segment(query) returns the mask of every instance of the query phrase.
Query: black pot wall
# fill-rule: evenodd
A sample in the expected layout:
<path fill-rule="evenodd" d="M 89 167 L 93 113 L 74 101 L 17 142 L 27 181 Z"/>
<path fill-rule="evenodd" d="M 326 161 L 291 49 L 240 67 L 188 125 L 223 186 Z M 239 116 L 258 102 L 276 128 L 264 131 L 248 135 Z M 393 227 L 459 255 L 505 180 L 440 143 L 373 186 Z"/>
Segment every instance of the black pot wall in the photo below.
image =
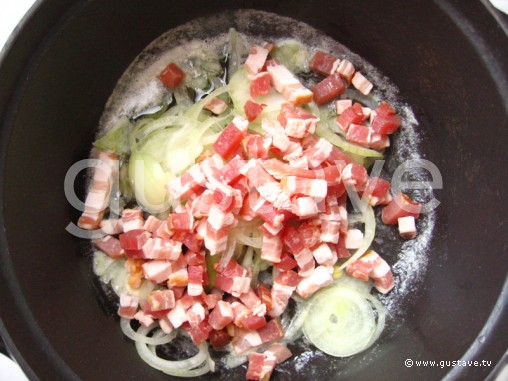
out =
<path fill-rule="evenodd" d="M 407 320 L 397 334 L 367 354 L 366 366 L 359 364 L 347 379 L 372 379 L 429 380 L 445 377 L 450 367 L 404 367 L 404 359 L 455 360 L 463 358 L 498 362 L 508 345 L 506 292 L 500 297 L 507 275 L 506 185 L 508 156 L 505 146 L 508 139 L 508 37 L 484 4 L 470 1 L 308 1 L 183 2 L 121 0 L 39 1 L 2 58 L 0 70 L 1 178 L 0 198 L 1 250 L 0 310 L 3 337 L 31 379 L 54 380 L 62 379 L 109 380 L 143 379 L 160 380 L 172 379 L 142 363 L 129 340 L 124 338 L 117 323 L 99 304 L 84 243 L 65 232 L 66 225 L 78 217 L 65 198 L 62 182 L 70 165 L 87 156 L 101 111 L 118 78 L 138 53 L 151 41 L 167 30 L 196 17 L 238 7 L 262 9 L 298 19 L 323 31 L 362 56 L 393 80 L 415 111 L 423 132 L 423 150 L 427 158 L 439 166 L 444 180 L 444 189 L 436 194 L 441 203 L 435 235 L 428 253 L 430 258 L 425 287 Z M 449 378 L 484 379 L 493 367 L 463 367 L 453 370 Z M 275 374 L 275 380 L 309 380 L 304 368 L 300 374 Z M 244 370 L 235 370 L 231 375 L 242 380 Z M 322 380 L 335 378 L 323 372 Z"/>

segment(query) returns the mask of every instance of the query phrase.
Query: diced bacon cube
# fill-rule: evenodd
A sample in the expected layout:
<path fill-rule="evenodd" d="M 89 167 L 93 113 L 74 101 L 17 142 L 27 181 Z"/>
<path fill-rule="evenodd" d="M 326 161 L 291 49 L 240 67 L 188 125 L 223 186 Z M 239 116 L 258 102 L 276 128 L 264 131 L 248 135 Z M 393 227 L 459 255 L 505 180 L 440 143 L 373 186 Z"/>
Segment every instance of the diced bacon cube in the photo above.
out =
<path fill-rule="evenodd" d="M 312 58 L 312 59 L 309 65 L 311 69 L 316 72 L 325 76 L 329 76 L 335 72 L 341 61 L 334 56 L 328 53 L 321 51 L 316 51 Z"/>
<path fill-rule="evenodd" d="M 185 73 L 175 63 L 171 63 L 166 66 L 166 68 L 159 74 L 159 78 L 162 83 L 169 88 L 174 89 L 178 87 L 182 82 L 185 76 Z"/>
<path fill-rule="evenodd" d="M 259 96 L 269 95 L 271 88 L 271 78 L 269 72 L 260 72 L 250 78 L 250 94 L 252 98 L 255 98 Z"/>
<path fill-rule="evenodd" d="M 355 124 L 351 124 L 348 130 L 346 135 L 346 139 L 351 142 L 365 147 L 369 147 L 373 131 L 370 127 Z"/>
<path fill-rule="evenodd" d="M 313 93 L 304 87 L 294 75 L 284 66 L 273 61 L 271 61 L 267 66 L 267 70 L 270 75 L 273 87 L 289 101 L 296 105 L 302 105 L 311 102 L 313 99 Z"/>
<path fill-rule="evenodd" d="M 273 122 L 267 119 L 262 119 L 262 128 L 264 132 L 272 138 L 272 145 L 280 150 L 284 153 L 289 147 L 291 142 L 286 132 L 282 126 L 278 122 Z"/>
<path fill-rule="evenodd" d="M 390 194 L 390 190 L 391 186 L 389 182 L 381 178 L 375 177 L 369 179 L 367 183 L 363 192 L 362 197 L 365 197 L 368 201 L 370 205 L 375 206 L 381 204 L 388 204 L 392 199 Z"/>
<path fill-rule="evenodd" d="M 174 271 L 170 274 L 169 274 L 167 283 L 168 287 L 173 287 L 171 288 L 180 287 L 186 287 L 188 284 L 188 272 L 187 268 L 181 268 L 179 269 Z"/>
<path fill-rule="evenodd" d="M 259 73 L 264 66 L 269 52 L 268 50 L 258 45 L 253 45 L 244 65 L 245 68 L 248 74 L 253 75 Z"/>
<path fill-rule="evenodd" d="M 123 231 L 126 232 L 133 230 L 143 229 L 144 225 L 143 215 L 141 210 L 137 209 L 124 209 L 122 213 L 122 219 Z"/>
<path fill-rule="evenodd" d="M 125 252 L 121 245 L 121 242 L 117 239 L 109 235 L 101 239 L 97 239 L 93 240 L 94 245 L 105 253 L 111 258 L 116 259 L 124 256 Z"/>
<path fill-rule="evenodd" d="M 372 120 L 371 127 L 376 133 L 381 134 L 392 134 L 400 127 L 401 123 L 400 117 L 396 114 L 394 109 L 387 102 L 382 102 L 374 111 L 374 116 Z"/>
<path fill-rule="evenodd" d="M 276 362 L 276 364 L 279 364 L 285 361 L 290 358 L 291 358 L 292 354 L 290 350 L 284 345 L 282 344 L 277 343 L 270 345 L 270 347 L 263 353 L 266 355 L 271 355 L 275 358 Z"/>
<path fill-rule="evenodd" d="M 162 225 L 163 221 L 159 219 L 154 216 L 150 215 L 146 220 L 144 224 L 143 229 L 151 233 L 155 233 L 160 226 Z"/>
<path fill-rule="evenodd" d="M 339 73 L 341 77 L 349 81 L 352 79 L 355 72 L 355 69 L 352 63 L 345 59 L 340 62 L 338 67 L 337 68 L 337 73 Z"/>
<path fill-rule="evenodd" d="M 206 313 L 204 308 L 201 303 L 194 303 L 191 308 L 188 309 L 186 313 L 187 314 L 188 322 L 189 322 L 191 326 L 196 326 L 198 325 L 205 320 Z"/>
<path fill-rule="evenodd" d="M 352 100 L 348 99 L 342 99 L 336 101 L 336 111 L 337 115 L 339 115 L 343 113 L 346 109 L 352 106 Z"/>
<path fill-rule="evenodd" d="M 232 259 L 225 265 L 223 269 L 217 268 L 218 273 L 216 277 L 215 286 L 223 291 L 230 293 L 232 289 L 235 276 L 236 277 L 246 277 L 247 273 L 247 270 L 241 266 L 234 260 Z"/>
<path fill-rule="evenodd" d="M 233 120 L 221 133 L 217 139 L 212 146 L 215 152 L 219 154 L 224 160 L 231 158 L 233 154 L 240 146 L 242 139 L 246 136 L 248 124 L 248 121 L 238 116 L 236 116 Z"/>
<path fill-rule="evenodd" d="M 102 220 L 100 223 L 100 230 L 106 234 L 111 235 L 119 234 L 123 232 L 123 228 L 122 221 L 121 219 L 117 219 L 109 218 L 111 219 Z"/>
<path fill-rule="evenodd" d="M 240 296 L 240 295 L 249 291 L 251 282 L 251 278 L 242 276 L 243 277 L 233 277 L 233 283 L 231 289 L 231 294 L 235 296 Z"/>
<path fill-rule="evenodd" d="M 404 217 L 398 218 L 398 228 L 400 236 L 405 239 L 412 239 L 416 237 L 417 231 L 416 232 L 415 218 L 412 216 L 408 216 Z"/>
<path fill-rule="evenodd" d="M 291 211 L 296 215 L 304 218 L 313 216 L 318 213 L 316 202 L 313 197 L 309 197 L 303 196 L 305 197 L 295 197 L 292 201 L 291 207 L 292 207 Z"/>
<path fill-rule="evenodd" d="M 263 327 L 267 324 L 265 317 L 263 315 L 259 316 L 254 314 L 251 310 L 241 303 L 237 302 L 233 302 L 231 305 L 235 316 L 234 323 L 237 326 L 249 330 L 254 330 L 259 329 Z"/>
<path fill-rule="evenodd" d="M 167 186 L 168 191 L 174 198 L 179 200 L 184 199 L 188 197 L 193 193 L 205 186 L 206 180 L 204 173 L 202 171 L 200 164 L 194 164 L 181 176 L 169 182 Z"/>
<path fill-rule="evenodd" d="M 137 296 L 130 295 L 124 292 L 120 296 L 120 301 L 118 311 L 118 315 L 123 318 L 132 319 L 136 313 L 139 305 Z"/>
<path fill-rule="evenodd" d="M 143 253 L 142 249 L 144 245 L 150 237 L 150 233 L 145 231 L 141 229 L 131 230 L 126 233 L 119 235 L 119 240 L 121 245 L 124 250 L 127 257 L 134 258 L 143 258 Z"/>
<path fill-rule="evenodd" d="M 274 235 L 264 234 L 263 237 L 261 252 L 261 258 L 264 260 L 269 261 L 273 263 L 277 263 L 281 261 L 282 247 L 282 240 L 278 235 Z"/>
<path fill-rule="evenodd" d="M 400 192 L 386 207 L 382 209 L 381 215 L 383 223 L 390 225 L 397 224 L 399 218 L 408 216 L 412 216 L 416 219 L 419 217 L 422 207 L 420 203 L 413 201 L 406 195 Z"/>
<path fill-rule="evenodd" d="M 315 263 L 313 255 L 311 249 L 306 249 L 299 253 L 294 255 L 294 257 L 297 263 L 299 268 L 298 275 L 305 277 L 309 276 L 313 271 L 315 267 Z"/>
<path fill-rule="evenodd" d="M 273 319 L 268 322 L 265 326 L 257 330 L 257 332 L 263 344 L 272 342 L 278 340 L 284 336 L 284 332 L 280 323 L 278 319 Z"/>
<path fill-rule="evenodd" d="M 167 280 L 172 271 L 172 267 L 170 261 L 156 260 L 146 262 L 142 265 L 143 271 L 145 278 L 152 281 L 156 283 L 161 283 Z"/>
<path fill-rule="evenodd" d="M 179 327 L 188 320 L 187 316 L 186 311 L 181 305 L 177 304 L 174 308 L 169 311 L 167 315 L 168 320 L 175 329 Z"/>
<path fill-rule="evenodd" d="M 358 229 L 349 229 L 346 235 L 345 242 L 345 247 L 348 249 L 356 249 L 362 246 L 362 245 L 364 241 L 364 236 L 362 232 Z"/>
<path fill-rule="evenodd" d="M 318 246 L 312 250 L 312 253 L 315 259 L 318 264 L 322 264 L 332 259 L 332 252 L 330 248 L 326 243 L 323 243 Z"/>
<path fill-rule="evenodd" d="M 391 290 L 394 286 L 394 278 L 390 267 L 374 250 L 370 250 L 357 260 L 350 264 L 346 269 L 349 274 L 358 279 L 366 281 L 370 278 L 374 281 L 374 285 L 377 290 L 382 293 L 385 294 Z"/>
<path fill-rule="evenodd" d="M 220 292 L 220 290 L 215 289 L 216 292 L 213 292 L 205 296 L 205 302 L 208 308 L 208 309 L 212 309 L 216 307 L 217 303 L 222 300 L 222 292 Z"/>
<path fill-rule="evenodd" d="M 362 94 L 367 95 L 369 94 L 373 87 L 373 84 L 363 76 L 360 72 L 356 72 L 353 77 L 351 81 L 354 87 L 359 90 Z"/>
<path fill-rule="evenodd" d="M 234 314 L 232 309 L 231 304 L 225 301 L 219 301 L 213 310 L 210 314 L 208 320 L 212 328 L 216 330 L 221 330 L 234 321 Z"/>
<path fill-rule="evenodd" d="M 175 296 L 173 290 L 154 290 L 156 291 L 151 291 L 148 297 L 148 302 L 152 311 L 159 311 L 174 308 L 175 304 Z"/>
<path fill-rule="evenodd" d="M 226 111 L 228 107 L 227 103 L 221 99 L 217 97 L 213 97 L 204 107 L 206 109 L 210 111 L 215 115 L 219 115 Z"/>
<path fill-rule="evenodd" d="M 249 158 L 261 158 L 263 159 L 268 158 L 269 151 L 272 144 L 272 137 L 264 137 L 257 135 L 252 134 L 248 134 L 242 141 L 242 145 L 246 155 Z"/>
<path fill-rule="evenodd" d="M 266 355 L 254 352 L 250 353 L 248 367 L 246 375 L 246 379 L 251 380 L 261 380 L 263 376 L 263 367 L 265 360 L 265 356 Z"/>
<path fill-rule="evenodd" d="M 284 246 L 286 247 L 288 251 L 294 255 L 299 253 L 306 249 L 305 241 L 303 237 L 300 232 L 293 227 L 289 226 L 284 229 L 282 234 L 282 238 Z"/>
<path fill-rule="evenodd" d="M 187 291 L 189 295 L 194 296 L 200 296 L 203 292 L 203 286 L 204 266 L 188 266 L 188 284 Z"/>
<path fill-rule="evenodd" d="M 256 214 L 261 217 L 264 221 L 272 226 L 272 227 L 277 228 L 281 226 L 284 220 L 284 214 L 283 214 L 276 210 L 274 206 L 270 203 L 261 198 L 256 204 L 253 209 Z"/>
<path fill-rule="evenodd" d="M 182 213 L 173 213 L 168 216 L 168 225 L 171 230 L 176 230 L 191 231 L 193 230 L 194 220 L 193 216 L 190 211 Z"/>
<path fill-rule="evenodd" d="M 346 132 L 347 132 L 351 124 L 356 124 L 361 125 L 366 119 L 366 118 L 363 112 L 363 109 L 359 103 L 354 103 L 353 105 L 343 110 L 341 114 L 337 118 L 337 122 L 339 126 Z"/>
<path fill-rule="evenodd" d="M 376 150 L 382 150 L 389 147 L 390 145 L 390 139 L 388 135 L 384 135 L 376 133 L 373 133 L 371 137 L 371 141 L 369 147 Z"/>
<path fill-rule="evenodd" d="M 294 176 L 288 176 L 281 181 L 281 187 L 287 195 L 291 196 L 294 195 L 305 195 L 313 198 L 317 201 L 324 199 L 326 197 L 328 185 L 326 180 L 320 179 L 311 179 L 301 178 Z"/>
<path fill-rule="evenodd" d="M 142 326 L 147 327 L 154 323 L 154 319 L 150 316 L 144 312 L 140 310 L 134 315 L 134 319 L 136 319 Z"/>
<path fill-rule="evenodd" d="M 228 235 L 230 229 L 228 225 L 219 229 L 215 229 L 208 221 L 206 227 L 206 232 L 204 239 L 204 243 L 205 247 L 209 250 L 211 255 L 214 255 L 225 250 L 227 246 Z"/>
<path fill-rule="evenodd" d="M 207 221 L 213 229 L 218 230 L 228 226 L 232 225 L 235 219 L 234 215 L 231 213 L 225 213 L 220 210 L 218 206 L 214 204 L 211 208 L 208 216 Z"/>
<path fill-rule="evenodd" d="M 281 257 L 281 259 L 279 263 L 274 263 L 274 266 L 279 269 L 283 271 L 286 271 L 294 269 L 297 265 L 297 263 L 295 259 L 287 253 L 283 251 Z"/>
<path fill-rule="evenodd" d="M 213 330 L 206 319 L 199 324 L 191 326 L 184 326 L 184 327 L 188 333 L 192 340 L 195 345 L 198 346 L 202 343 L 207 340 L 211 331 Z"/>
<path fill-rule="evenodd" d="M 254 102 L 248 99 L 244 105 L 244 111 L 248 121 L 251 122 L 258 118 L 258 117 L 266 106 L 268 105 L 264 104 L 259 104 Z"/>
<path fill-rule="evenodd" d="M 303 298 L 307 298 L 314 294 L 318 290 L 332 283 L 333 282 L 333 278 L 328 267 L 324 266 L 319 266 L 315 268 L 311 275 L 301 280 L 296 289 L 297 294 Z"/>
<path fill-rule="evenodd" d="M 314 101 L 319 105 L 326 103 L 336 98 L 345 91 L 345 86 L 339 74 L 335 73 L 326 78 L 320 82 L 312 86 L 311 89 L 314 96 Z"/>
<path fill-rule="evenodd" d="M 239 298 L 242 303 L 251 310 L 254 315 L 260 316 L 264 316 L 266 313 L 266 306 L 262 303 L 260 299 L 251 287 L 248 292 L 241 294 Z"/>
<path fill-rule="evenodd" d="M 288 117 L 286 120 L 286 124 L 284 128 L 287 135 L 294 138 L 302 138 L 314 133 L 316 129 L 318 120 L 316 117 L 303 119 L 298 118 Z"/>
<path fill-rule="evenodd" d="M 319 138 L 318 139 L 314 138 L 308 140 L 313 142 L 306 147 L 304 153 L 303 153 L 307 158 L 310 168 L 317 168 L 326 160 L 331 156 L 333 149 L 333 145 L 325 139 Z"/>
<path fill-rule="evenodd" d="M 343 170 L 341 175 L 343 183 L 346 185 L 358 187 L 361 186 L 367 182 L 369 178 L 366 169 L 360 164 L 353 163 L 347 165 Z"/>
<path fill-rule="evenodd" d="M 262 167 L 258 161 L 254 159 L 250 159 L 246 165 L 241 169 L 241 173 L 248 178 L 250 186 L 256 188 L 269 182 L 275 182 L 276 180 Z"/>
<path fill-rule="evenodd" d="M 341 222 L 337 221 L 325 220 L 321 220 L 321 231 L 320 238 L 322 242 L 338 243 L 339 239 L 340 232 Z"/>
<path fill-rule="evenodd" d="M 143 247 L 144 257 L 146 259 L 173 260 L 177 260 L 182 252 L 182 243 L 171 239 L 169 240 L 164 240 L 160 238 L 156 238 L 154 239 L 149 239 Z"/>

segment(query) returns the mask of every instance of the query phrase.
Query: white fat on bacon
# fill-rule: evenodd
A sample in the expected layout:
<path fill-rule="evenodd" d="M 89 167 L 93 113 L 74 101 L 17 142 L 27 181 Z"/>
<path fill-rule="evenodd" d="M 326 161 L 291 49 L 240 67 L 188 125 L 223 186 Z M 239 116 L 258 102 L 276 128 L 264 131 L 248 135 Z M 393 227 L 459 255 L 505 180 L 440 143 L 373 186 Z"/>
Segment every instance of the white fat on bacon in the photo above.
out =
<path fill-rule="evenodd" d="M 404 217 L 398 218 L 398 228 L 400 236 L 405 239 L 412 239 L 416 237 L 417 233 L 415 222 L 415 218 L 412 216 L 408 216 Z"/>
<path fill-rule="evenodd" d="M 277 63 L 272 62 L 267 66 L 267 70 L 270 75 L 272 84 L 276 90 L 280 93 L 289 101 L 297 105 L 305 104 L 311 102 L 313 98 L 313 93 L 300 83 L 300 82 L 289 69 L 282 65 Z"/>
<path fill-rule="evenodd" d="M 319 266 L 314 269 L 311 275 L 301 280 L 296 289 L 297 294 L 303 298 L 307 298 L 314 294 L 318 290 L 332 283 L 333 282 L 333 278 L 330 271 L 331 268 L 326 266 Z"/>

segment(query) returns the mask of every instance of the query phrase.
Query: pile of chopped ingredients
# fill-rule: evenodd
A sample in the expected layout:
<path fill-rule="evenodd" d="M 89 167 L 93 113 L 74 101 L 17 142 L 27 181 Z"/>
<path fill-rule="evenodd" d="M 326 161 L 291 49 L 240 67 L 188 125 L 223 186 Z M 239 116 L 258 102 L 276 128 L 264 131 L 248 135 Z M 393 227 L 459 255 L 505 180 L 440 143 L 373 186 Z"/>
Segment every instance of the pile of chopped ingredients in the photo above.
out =
<path fill-rule="evenodd" d="M 368 96 L 373 86 L 349 61 L 318 50 L 311 55 L 298 41 L 253 45 L 243 66 L 235 52 L 241 36 L 231 30 L 226 67 L 204 61 L 214 69 L 204 82 L 209 91 L 196 91 L 195 101 L 191 101 L 187 86 L 195 77 L 196 62 L 170 63 L 158 77 L 175 99 L 156 113 L 126 118 L 95 142 L 95 156 L 102 161 L 102 170 L 95 170 L 78 227 L 104 232 L 103 238 L 95 239 L 94 271 L 120 295 L 118 313 L 124 333 L 133 340 L 142 359 L 155 368 L 174 376 L 195 377 L 216 369 L 208 350 L 209 345 L 226 352 L 226 366 L 233 367 L 248 361 L 247 380 L 268 380 L 276 365 L 292 357 L 287 345 L 303 335 L 315 346 L 331 356 L 350 356 L 368 348 L 382 334 L 386 312 L 370 288 L 386 294 L 395 286 L 390 265 L 377 253 L 369 249 L 375 234 L 374 206 L 383 205 L 382 222 L 398 225 L 402 238 L 415 238 L 415 223 L 422 206 L 401 193 L 392 198 L 389 181 L 368 175 L 366 167 L 390 145 L 389 135 L 395 133 L 402 123 L 392 106 Z M 156 347 L 171 342 L 177 335 L 189 337 L 197 348 L 194 356 L 176 362 L 159 357 Z M 296 74 L 305 66 L 322 79 L 307 89 Z M 115 194 L 111 191 L 118 176 L 123 204 L 121 212 L 108 208 Z M 364 200 L 362 213 L 348 212 L 348 196 L 355 192 Z M 350 98 L 353 93 L 375 105 L 374 109 Z M 297 309 L 291 316 L 286 308 L 292 299 Z"/>

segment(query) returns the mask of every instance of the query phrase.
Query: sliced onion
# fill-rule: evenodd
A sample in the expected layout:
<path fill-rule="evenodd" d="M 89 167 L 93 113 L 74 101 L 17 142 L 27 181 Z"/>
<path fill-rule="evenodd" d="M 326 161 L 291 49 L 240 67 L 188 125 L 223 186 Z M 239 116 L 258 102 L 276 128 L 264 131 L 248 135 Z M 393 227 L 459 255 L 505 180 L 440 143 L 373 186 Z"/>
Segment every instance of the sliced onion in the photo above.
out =
<path fill-rule="evenodd" d="M 154 368 L 159 370 L 167 374 L 180 377 L 197 377 L 207 373 L 211 370 L 209 364 L 210 358 L 207 344 L 203 343 L 198 346 L 199 352 L 194 356 L 185 360 L 173 361 L 164 359 L 158 356 L 155 352 L 155 347 L 147 344 L 136 341 L 135 345 L 139 356 L 148 364 Z M 146 327 L 140 327 L 137 332 L 142 335 L 146 335 L 150 330 Z"/>
<path fill-rule="evenodd" d="M 146 333 L 135 332 L 131 326 L 131 319 L 121 318 L 120 322 L 120 326 L 124 334 L 128 337 L 136 342 L 153 345 L 159 345 L 166 344 L 172 341 L 176 335 L 172 333 L 170 334 L 164 334 L 161 330 L 156 331 L 152 337 L 148 337 L 147 334 L 152 330 L 157 327 L 157 324 L 155 323 L 146 328 Z M 158 332 L 162 332 L 163 335 L 158 334 Z M 142 331 L 145 332 L 145 330 Z"/>
<path fill-rule="evenodd" d="M 345 268 L 350 264 L 355 261 L 359 258 L 368 250 L 371 245 L 375 235 L 376 226 L 376 222 L 374 212 L 371 206 L 369 204 L 364 212 L 364 221 L 365 227 L 363 244 L 355 252 L 350 258 L 339 267 L 339 271 Z"/>
<path fill-rule="evenodd" d="M 377 310 L 378 318 L 376 322 L 376 305 L 373 301 L 373 297 L 368 294 L 360 293 L 347 287 L 331 287 L 315 295 L 308 309 L 309 310 L 303 325 L 304 334 L 312 344 L 327 354 L 338 357 L 349 357 L 366 349 L 378 338 L 384 327 L 384 310 Z"/>
<path fill-rule="evenodd" d="M 284 330 L 284 336 L 283 340 L 288 343 L 291 343 L 301 337 L 304 323 L 309 310 L 306 306 L 302 306 L 298 305 L 297 310 L 295 314 L 289 322 L 287 320 L 287 316 L 283 316 L 282 323 Z"/>
<path fill-rule="evenodd" d="M 227 355 L 224 359 L 225 366 L 229 369 L 232 369 L 237 367 L 247 362 L 248 360 L 248 356 L 235 355 L 231 353 L 232 354 Z"/>
<path fill-rule="evenodd" d="M 227 245 L 225 251 L 221 254 L 221 258 L 219 264 L 218 269 L 223 269 L 231 259 L 233 256 L 235 250 L 236 244 L 236 239 L 230 236 L 229 235 Z"/>

